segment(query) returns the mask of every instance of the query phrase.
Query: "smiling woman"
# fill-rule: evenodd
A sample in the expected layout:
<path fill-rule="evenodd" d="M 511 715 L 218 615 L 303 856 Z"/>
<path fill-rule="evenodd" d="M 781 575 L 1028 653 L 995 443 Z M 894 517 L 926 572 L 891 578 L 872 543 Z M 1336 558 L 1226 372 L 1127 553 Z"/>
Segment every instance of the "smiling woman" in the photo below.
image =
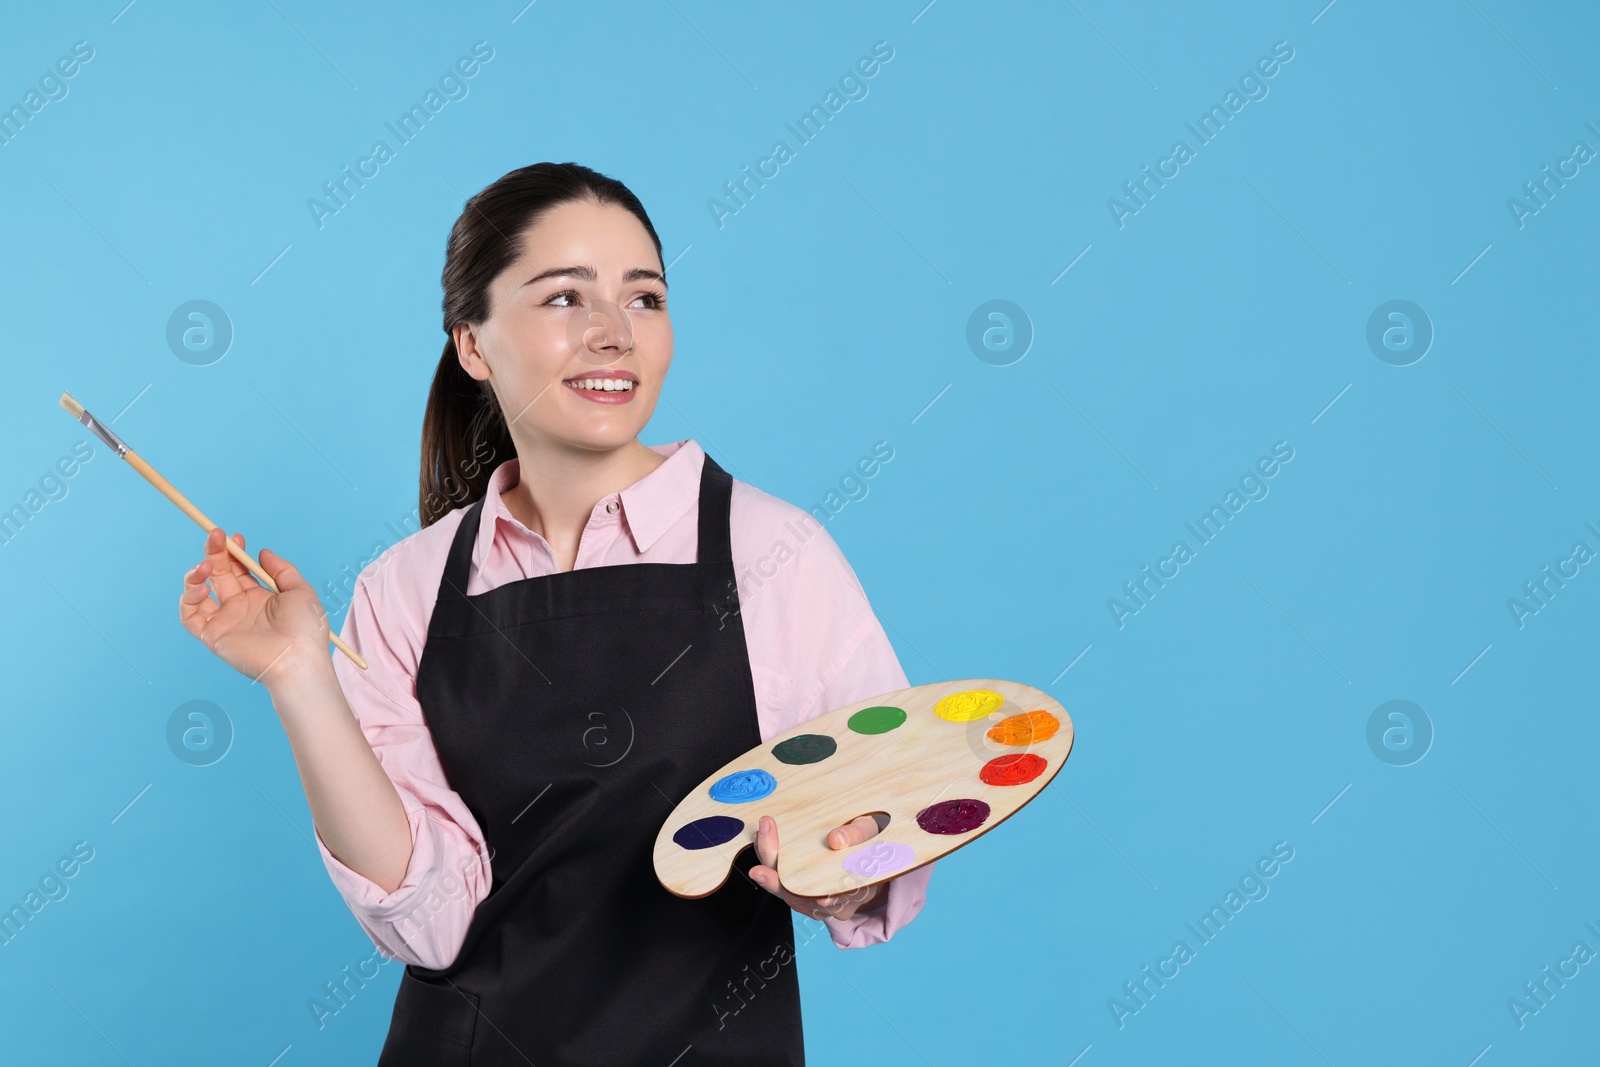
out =
<path fill-rule="evenodd" d="M 235 667 L 266 683 L 296 757 L 328 874 L 373 942 L 406 962 L 379 1066 L 670 1063 L 692 1045 L 696 1063 L 802 1064 L 804 1056 L 797 968 L 771 972 L 775 956 L 793 956 L 795 912 L 824 925 L 839 949 L 882 944 L 921 910 L 933 864 L 854 892 L 812 898 L 787 892 L 780 879 L 782 828 L 769 812 L 752 838 L 731 851 L 738 877 L 698 900 L 671 894 L 654 874 L 652 847 L 667 813 L 714 770 L 771 737 L 850 703 L 909 685 L 882 627 L 839 546 L 820 527 L 753 599 L 743 575 L 804 511 L 731 476 L 692 440 L 641 443 L 674 355 L 661 243 L 641 203 L 622 183 L 574 163 L 542 163 L 510 172 L 471 198 L 451 229 L 442 274 L 444 344 L 423 416 L 418 529 L 361 570 L 340 637 L 370 664 L 353 672 L 329 657 L 315 596 L 284 559 L 262 552 L 284 602 L 250 582 L 214 532 L 182 598 L 184 624 Z M 822 834 L 843 859 L 881 829 L 869 814 Z M 762 995 L 731 1014 L 727 993 L 756 972 Z M 204 596 L 210 569 L 217 571 L 220 606 Z"/>

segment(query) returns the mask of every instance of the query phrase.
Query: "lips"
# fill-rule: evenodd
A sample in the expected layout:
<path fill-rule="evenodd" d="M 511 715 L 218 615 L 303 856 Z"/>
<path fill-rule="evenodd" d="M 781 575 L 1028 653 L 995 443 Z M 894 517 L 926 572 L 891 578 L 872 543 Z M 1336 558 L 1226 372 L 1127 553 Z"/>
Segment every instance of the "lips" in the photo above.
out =
<path fill-rule="evenodd" d="M 640 387 L 638 376 L 629 371 L 612 368 L 598 368 L 592 371 L 583 372 L 563 381 L 564 387 L 589 402 L 612 405 L 629 403 Z"/>
<path fill-rule="evenodd" d="M 634 372 L 613 368 L 598 368 L 594 370 L 582 372 L 564 379 L 565 382 L 569 382 L 593 379 L 624 379 L 637 384 L 640 380 Z"/>

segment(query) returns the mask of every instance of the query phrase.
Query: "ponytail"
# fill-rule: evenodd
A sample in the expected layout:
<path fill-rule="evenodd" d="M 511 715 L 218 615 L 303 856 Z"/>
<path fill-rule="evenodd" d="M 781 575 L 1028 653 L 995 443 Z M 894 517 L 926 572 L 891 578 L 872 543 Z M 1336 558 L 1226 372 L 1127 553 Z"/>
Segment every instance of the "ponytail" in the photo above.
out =
<path fill-rule="evenodd" d="M 454 509 L 469 505 L 485 496 L 490 475 L 500 463 L 515 456 L 515 450 L 501 411 L 487 381 L 476 380 L 461 366 L 453 336 L 447 340 L 428 395 L 422 437 L 422 457 L 419 493 L 419 522 L 425 528 Z"/>

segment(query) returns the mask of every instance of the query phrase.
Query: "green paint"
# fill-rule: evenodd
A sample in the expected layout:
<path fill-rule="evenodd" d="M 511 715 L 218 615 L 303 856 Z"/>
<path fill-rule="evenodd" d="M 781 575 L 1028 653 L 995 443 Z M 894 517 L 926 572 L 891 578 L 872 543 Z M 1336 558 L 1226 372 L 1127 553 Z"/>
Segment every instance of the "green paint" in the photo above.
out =
<path fill-rule="evenodd" d="M 817 763 L 830 757 L 837 750 L 837 743 L 831 736 L 820 734 L 802 734 L 787 739 L 774 746 L 772 750 L 774 757 L 785 764 L 798 765 Z"/>
<path fill-rule="evenodd" d="M 868 735 L 887 733 L 902 725 L 908 716 L 902 708 L 886 706 L 877 706 L 862 709 L 851 716 L 848 721 L 848 727 L 856 733 Z"/>

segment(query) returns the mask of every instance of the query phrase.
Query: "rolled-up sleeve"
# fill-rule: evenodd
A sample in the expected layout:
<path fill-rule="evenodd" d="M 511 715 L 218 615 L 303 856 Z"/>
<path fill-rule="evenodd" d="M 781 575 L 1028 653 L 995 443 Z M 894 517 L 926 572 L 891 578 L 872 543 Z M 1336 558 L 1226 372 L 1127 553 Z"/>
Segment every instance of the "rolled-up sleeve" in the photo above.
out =
<path fill-rule="evenodd" d="M 811 608 L 819 624 L 814 632 L 835 632 L 842 638 L 817 672 L 815 695 L 802 695 L 805 705 L 798 716 L 801 723 L 849 704 L 909 686 L 909 682 L 880 623 L 843 554 L 823 531 L 802 551 L 798 587 L 810 590 Z M 887 941 L 923 909 L 934 862 L 887 881 L 887 903 L 846 920 L 824 919 L 834 944 L 841 949 L 861 948 Z"/>
<path fill-rule="evenodd" d="M 450 787 L 415 694 L 417 649 L 398 632 L 390 640 L 379 625 L 380 614 L 392 628 L 414 613 L 414 605 L 391 602 L 389 582 L 405 580 L 392 569 L 365 571 L 357 581 L 340 637 L 369 664 L 364 672 L 340 652 L 333 657 L 341 689 L 368 742 L 398 792 L 408 817 L 412 836 L 412 854 L 402 883 L 391 893 L 334 857 L 318 834 L 316 843 L 335 887 L 375 946 L 394 959 L 432 969 L 445 968 L 458 954 L 477 905 L 487 896 L 493 878 L 481 829 L 460 796 Z"/>

